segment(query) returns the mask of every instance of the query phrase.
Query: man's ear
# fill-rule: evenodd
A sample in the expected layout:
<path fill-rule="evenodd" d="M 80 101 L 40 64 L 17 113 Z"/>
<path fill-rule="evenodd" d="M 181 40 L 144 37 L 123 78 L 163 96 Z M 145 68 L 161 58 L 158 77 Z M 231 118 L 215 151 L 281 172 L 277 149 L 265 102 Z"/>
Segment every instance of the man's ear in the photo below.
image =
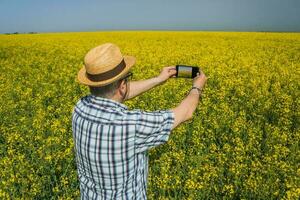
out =
<path fill-rule="evenodd" d="M 119 87 L 120 89 L 124 90 L 126 86 L 125 80 L 122 80 Z"/>
<path fill-rule="evenodd" d="M 126 88 L 126 84 L 125 80 L 122 80 L 119 86 L 118 91 L 119 95 L 123 98 L 123 102 L 126 97 L 127 89 Z"/>
<path fill-rule="evenodd" d="M 118 87 L 115 92 L 115 93 L 122 94 L 121 90 L 124 90 L 124 85 L 123 80 L 118 83 Z"/>

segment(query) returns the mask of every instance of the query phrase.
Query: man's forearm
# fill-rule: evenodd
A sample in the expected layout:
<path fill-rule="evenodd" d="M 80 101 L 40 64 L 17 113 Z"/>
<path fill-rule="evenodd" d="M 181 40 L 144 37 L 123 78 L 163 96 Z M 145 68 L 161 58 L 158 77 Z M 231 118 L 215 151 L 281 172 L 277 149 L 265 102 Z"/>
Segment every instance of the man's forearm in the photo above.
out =
<path fill-rule="evenodd" d="M 157 77 L 152 77 L 154 78 L 146 79 L 147 80 L 131 81 L 129 83 L 129 88 L 130 86 L 128 97 L 125 99 L 130 99 L 139 95 L 146 91 L 147 91 L 152 88 L 162 83 L 162 81 Z"/>
<path fill-rule="evenodd" d="M 172 128 L 173 129 L 179 125 L 181 123 L 190 119 L 192 119 L 193 114 L 196 109 L 199 102 L 199 92 L 197 91 L 191 90 L 193 91 L 190 91 L 186 98 L 182 100 L 182 102 L 176 107 L 170 110 L 174 112 L 175 118 Z"/>
<path fill-rule="evenodd" d="M 193 114 L 196 109 L 199 102 L 199 97 L 201 94 L 200 95 L 198 91 L 197 91 L 194 90 L 190 91 L 187 97 L 181 102 L 180 106 L 181 106 L 186 109 L 187 115 L 188 117 L 192 117 Z"/>

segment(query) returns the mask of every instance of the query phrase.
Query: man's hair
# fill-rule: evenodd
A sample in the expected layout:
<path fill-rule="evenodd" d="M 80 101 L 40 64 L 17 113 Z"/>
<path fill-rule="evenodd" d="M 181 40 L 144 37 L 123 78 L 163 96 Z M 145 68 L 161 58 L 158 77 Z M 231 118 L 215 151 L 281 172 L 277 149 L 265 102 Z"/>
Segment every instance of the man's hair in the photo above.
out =
<path fill-rule="evenodd" d="M 109 98 L 113 96 L 120 85 L 123 79 L 119 79 L 121 80 L 118 80 L 114 82 L 104 86 L 97 87 L 89 86 L 91 94 L 105 98 Z"/>

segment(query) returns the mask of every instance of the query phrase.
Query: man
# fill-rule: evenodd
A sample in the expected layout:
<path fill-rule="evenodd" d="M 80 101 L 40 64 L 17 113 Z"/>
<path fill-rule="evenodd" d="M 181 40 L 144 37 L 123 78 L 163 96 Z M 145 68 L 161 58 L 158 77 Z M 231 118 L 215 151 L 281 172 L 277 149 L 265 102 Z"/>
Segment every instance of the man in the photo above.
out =
<path fill-rule="evenodd" d="M 150 79 L 137 81 L 127 81 L 131 75 L 130 69 L 135 63 L 135 57 L 131 56 L 122 55 L 119 48 L 115 45 L 111 43 L 106 43 L 90 50 L 84 58 L 84 65 L 77 75 L 79 82 L 90 87 L 91 94 L 82 97 L 77 103 L 72 114 L 72 125 L 74 144 L 78 174 L 80 185 L 81 199 L 147 199 L 146 193 L 148 170 L 148 161 L 147 150 L 164 143 L 168 140 L 170 132 L 181 123 L 192 118 L 193 113 L 196 109 L 201 91 L 206 81 L 204 73 L 199 74 L 193 81 L 193 86 L 188 95 L 177 107 L 167 110 L 147 112 L 138 109 L 130 110 L 121 102 L 134 97 L 166 81 L 171 77 L 175 77 L 176 71 L 175 66 L 164 67 L 160 74 L 156 77 Z"/>

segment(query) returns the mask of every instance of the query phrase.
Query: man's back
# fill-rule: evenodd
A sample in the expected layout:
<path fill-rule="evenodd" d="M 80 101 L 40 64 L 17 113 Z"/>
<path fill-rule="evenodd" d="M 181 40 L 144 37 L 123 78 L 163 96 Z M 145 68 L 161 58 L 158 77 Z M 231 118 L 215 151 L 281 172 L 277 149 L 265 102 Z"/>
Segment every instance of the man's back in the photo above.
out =
<path fill-rule="evenodd" d="M 146 199 L 146 194 L 148 170 L 148 158 L 145 152 L 150 148 L 162 144 L 168 140 L 172 125 L 174 122 L 174 113 L 168 110 L 164 111 L 145 112 L 138 110 L 133 110 L 129 111 L 125 105 L 115 101 L 91 95 L 87 95 L 79 100 L 74 109 L 72 117 L 72 124 L 77 166 L 79 175 L 81 195 L 82 199 Z"/>

